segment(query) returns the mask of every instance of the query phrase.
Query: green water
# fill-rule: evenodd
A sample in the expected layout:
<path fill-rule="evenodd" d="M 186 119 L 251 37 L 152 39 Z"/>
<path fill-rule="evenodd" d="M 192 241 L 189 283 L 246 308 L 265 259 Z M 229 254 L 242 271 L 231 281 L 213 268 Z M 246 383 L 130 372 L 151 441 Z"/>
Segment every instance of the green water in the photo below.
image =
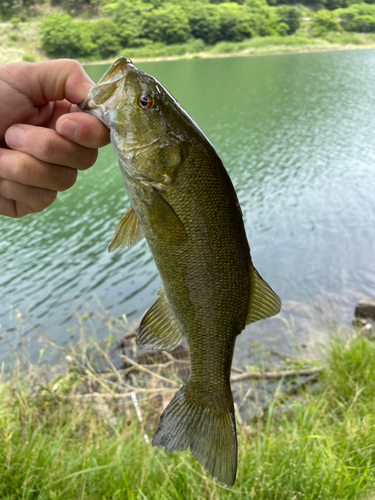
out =
<path fill-rule="evenodd" d="M 232 179 L 240 199 L 254 263 L 260 272 L 285 302 L 296 301 L 309 305 L 318 300 L 335 304 L 340 318 L 349 323 L 355 302 L 364 295 L 375 295 L 375 51 L 344 52 L 148 63 L 136 65 L 158 78 L 202 128 L 217 149 Z M 132 320 L 137 318 L 154 302 L 160 280 L 146 243 L 142 242 L 132 250 L 108 254 L 106 248 L 118 221 L 129 205 L 115 155 L 109 146 L 102 149 L 96 164 L 90 171 L 80 173 L 78 182 L 71 190 L 60 194 L 56 203 L 43 213 L 20 220 L 0 219 L 0 359 L 6 350 L 5 338 L 16 341 L 17 322 L 11 310 L 19 309 L 53 338 L 64 344 L 75 336 L 67 330 L 75 323 L 78 305 L 92 301 L 94 296 L 117 318 L 124 313 Z M 88 73 L 97 81 L 107 66 L 89 66 Z M 105 334 L 105 328 L 97 332 L 99 337 Z"/>

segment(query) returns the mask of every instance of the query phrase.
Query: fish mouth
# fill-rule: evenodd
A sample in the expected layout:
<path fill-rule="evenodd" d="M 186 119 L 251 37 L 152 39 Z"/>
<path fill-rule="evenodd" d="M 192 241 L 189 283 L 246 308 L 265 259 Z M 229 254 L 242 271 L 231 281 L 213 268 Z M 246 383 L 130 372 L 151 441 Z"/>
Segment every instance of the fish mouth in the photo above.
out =
<path fill-rule="evenodd" d="M 111 108 L 111 101 L 115 98 L 117 89 L 119 88 L 121 83 L 125 80 L 130 66 L 134 67 L 131 60 L 125 57 L 120 57 L 106 72 L 95 86 L 91 88 L 85 99 L 79 104 L 79 108 L 83 111 L 96 117 L 107 126 L 109 126 L 106 119 L 106 114 Z"/>

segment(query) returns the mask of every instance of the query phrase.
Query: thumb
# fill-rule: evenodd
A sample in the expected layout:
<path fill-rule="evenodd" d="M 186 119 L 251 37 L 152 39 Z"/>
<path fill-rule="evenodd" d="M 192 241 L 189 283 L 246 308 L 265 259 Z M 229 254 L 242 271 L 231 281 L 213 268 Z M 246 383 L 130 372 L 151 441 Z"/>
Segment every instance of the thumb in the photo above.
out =
<path fill-rule="evenodd" d="M 38 63 L 28 63 L 23 72 L 27 78 L 25 87 L 22 92 L 38 107 L 49 101 L 54 101 L 66 99 L 73 104 L 78 104 L 83 101 L 90 89 L 94 86 L 94 82 L 88 77 L 81 64 L 74 60 L 68 59 L 60 59 Z"/>

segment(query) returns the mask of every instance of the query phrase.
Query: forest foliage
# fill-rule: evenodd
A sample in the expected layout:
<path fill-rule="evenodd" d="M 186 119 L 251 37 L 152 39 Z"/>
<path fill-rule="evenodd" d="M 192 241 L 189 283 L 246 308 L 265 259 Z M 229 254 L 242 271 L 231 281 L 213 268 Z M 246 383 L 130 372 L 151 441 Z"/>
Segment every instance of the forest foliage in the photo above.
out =
<path fill-rule="evenodd" d="M 50 57 L 67 57 L 91 59 L 105 59 L 119 54 L 125 49 L 138 49 L 145 53 L 154 46 L 186 46 L 184 51 L 195 50 L 225 42 L 240 43 L 255 37 L 284 37 L 299 32 L 311 37 L 325 37 L 333 33 L 339 34 L 345 32 L 375 33 L 375 0 L 369 0 L 365 3 L 353 3 L 357 0 L 320 0 L 320 4 L 313 0 L 305 0 L 303 7 L 299 4 L 293 5 L 297 0 L 241 0 L 224 2 L 220 0 L 114 0 L 49 0 L 52 5 L 59 8 L 59 13 L 44 18 L 40 23 L 43 48 Z M 0 16 L 4 19 L 22 19 L 37 12 L 35 0 L 0 0 Z"/>

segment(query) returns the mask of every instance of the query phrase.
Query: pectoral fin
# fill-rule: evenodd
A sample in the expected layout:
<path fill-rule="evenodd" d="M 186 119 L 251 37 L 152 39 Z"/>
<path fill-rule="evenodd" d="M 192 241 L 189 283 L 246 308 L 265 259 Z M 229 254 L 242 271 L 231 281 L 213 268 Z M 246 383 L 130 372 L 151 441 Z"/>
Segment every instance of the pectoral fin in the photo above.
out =
<path fill-rule="evenodd" d="M 138 348 L 170 351 L 176 348 L 181 341 L 183 334 L 174 317 L 167 303 L 163 292 L 161 291 L 159 298 L 147 312 L 143 318 L 140 325 L 138 334 L 137 343 Z"/>
<path fill-rule="evenodd" d="M 116 228 L 114 235 L 111 240 L 108 246 L 108 251 L 112 252 L 118 249 L 122 249 L 126 247 L 131 248 L 141 241 L 143 239 L 144 235 L 143 231 L 139 223 L 139 220 L 132 207 L 123 215 Z"/>
<path fill-rule="evenodd" d="M 251 295 L 248 315 L 246 321 L 246 325 L 275 315 L 280 312 L 281 304 L 281 300 L 269 286 L 260 276 L 256 269 L 252 266 L 251 275 Z"/>

